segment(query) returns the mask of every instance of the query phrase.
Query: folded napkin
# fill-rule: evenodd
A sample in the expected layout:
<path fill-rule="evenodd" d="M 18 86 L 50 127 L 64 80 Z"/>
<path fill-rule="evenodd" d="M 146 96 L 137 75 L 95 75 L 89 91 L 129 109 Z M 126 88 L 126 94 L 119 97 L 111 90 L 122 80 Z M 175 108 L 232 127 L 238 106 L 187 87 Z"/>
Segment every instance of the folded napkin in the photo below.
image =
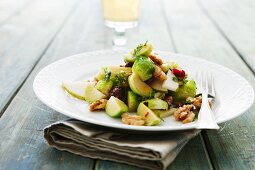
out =
<path fill-rule="evenodd" d="M 174 160 L 180 151 L 190 139 L 197 135 L 200 131 L 198 130 L 162 133 L 128 132 L 124 130 L 119 131 L 89 124 L 73 119 L 57 122 L 49 126 L 44 129 L 44 136 L 50 146 L 54 147 L 60 150 L 66 151 L 83 156 L 91 158 L 114 161 L 133 165 L 153 170 L 158 169 L 166 169 L 169 164 Z"/>

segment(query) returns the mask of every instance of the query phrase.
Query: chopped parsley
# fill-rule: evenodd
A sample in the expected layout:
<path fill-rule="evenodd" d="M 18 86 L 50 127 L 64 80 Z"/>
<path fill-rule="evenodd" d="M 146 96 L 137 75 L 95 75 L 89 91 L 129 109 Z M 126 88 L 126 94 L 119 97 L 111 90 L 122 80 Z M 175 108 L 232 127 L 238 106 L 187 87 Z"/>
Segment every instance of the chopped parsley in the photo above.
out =
<path fill-rule="evenodd" d="M 114 83 L 115 86 L 121 86 L 125 85 L 127 81 L 126 77 L 126 73 L 123 71 L 120 72 L 113 77 L 112 79 Z"/>
<path fill-rule="evenodd" d="M 105 73 L 104 81 L 105 80 L 107 81 L 110 80 L 111 74 L 111 72 L 107 70 Z"/>

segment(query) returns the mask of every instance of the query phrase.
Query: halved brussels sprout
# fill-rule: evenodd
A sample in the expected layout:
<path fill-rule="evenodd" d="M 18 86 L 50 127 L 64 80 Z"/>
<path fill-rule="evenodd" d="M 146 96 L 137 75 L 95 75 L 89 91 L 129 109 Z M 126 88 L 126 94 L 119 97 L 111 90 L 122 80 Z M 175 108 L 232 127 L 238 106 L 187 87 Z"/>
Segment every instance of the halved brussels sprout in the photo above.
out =
<path fill-rule="evenodd" d="M 104 79 L 99 81 L 98 81 L 95 87 L 97 87 L 95 88 L 106 95 L 108 95 L 109 91 L 111 90 L 113 86 L 113 82 L 109 79 L 108 80 Z"/>
<path fill-rule="evenodd" d="M 127 101 L 128 107 L 130 112 L 134 112 L 136 111 L 138 106 L 140 102 L 139 97 L 138 95 L 131 91 L 128 91 L 127 97 Z"/>
<path fill-rule="evenodd" d="M 151 54 L 153 48 L 151 44 L 146 41 L 145 44 L 141 44 L 134 49 L 132 53 L 133 56 L 139 56 L 143 55 L 148 56 Z"/>
<path fill-rule="evenodd" d="M 138 75 L 134 73 L 128 78 L 129 85 L 132 91 L 137 94 L 144 97 L 151 97 L 153 94 L 153 89 L 151 87 L 141 80 L 140 79 Z"/>
<path fill-rule="evenodd" d="M 140 79 L 143 81 L 145 81 L 151 78 L 154 71 L 155 70 L 153 62 L 148 57 L 144 56 L 141 56 L 137 58 L 133 66 L 132 67 L 132 71 L 138 75 L 139 75 Z"/>
<path fill-rule="evenodd" d="M 171 94 L 173 97 L 175 103 L 180 102 L 184 102 L 189 97 L 195 97 L 196 93 L 196 85 L 194 80 L 189 80 L 186 82 L 181 86 L 179 86 L 179 87 L 175 92 L 171 92 Z"/>

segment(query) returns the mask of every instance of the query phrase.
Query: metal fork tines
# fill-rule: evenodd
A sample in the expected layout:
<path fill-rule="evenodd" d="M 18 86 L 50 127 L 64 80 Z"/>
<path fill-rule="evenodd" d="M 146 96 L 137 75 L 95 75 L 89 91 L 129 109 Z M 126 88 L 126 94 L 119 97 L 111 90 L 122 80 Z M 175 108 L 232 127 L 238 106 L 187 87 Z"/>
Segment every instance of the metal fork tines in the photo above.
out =
<path fill-rule="evenodd" d="M 200 110 L 198 114 L 198 118 L 197 129 L 219 129 L 219 127 L 216 122 L 215 119 L 214 113 L 212 111 L 209 104 L 208 96 L 212 97 L 210 98 L 215 98 L 216 95 L 214 87 L 214 82 L 212 74 L 204 73 L 199 73 L 198 75 L 197 73 L 197 78 L 198 90 L 197 94 L 202 94 L 202 104 Z"/>

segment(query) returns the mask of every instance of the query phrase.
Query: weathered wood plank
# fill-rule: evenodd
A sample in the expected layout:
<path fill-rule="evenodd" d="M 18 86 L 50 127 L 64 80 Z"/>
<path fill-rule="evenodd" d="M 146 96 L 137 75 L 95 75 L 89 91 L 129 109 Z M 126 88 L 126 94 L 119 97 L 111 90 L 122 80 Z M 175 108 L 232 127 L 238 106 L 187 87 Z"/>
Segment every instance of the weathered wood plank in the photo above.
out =
<path fill-rule="evenodd" d="M 255 77 L 235 51 L 210 20 L 201 10 L 196 1 L 174 0 L 165 0 L 164 2 L 165 10 L 174 40 L 174 42 L 178 52 L 196 56 L 207 59 L 226 66 L 241 74 L 255 87 Z M 209 154 L 213 164 L 216 169 L 255 169 L 255 163 L 254 146 L 255 140 L 254 122 L 255 120 L 255 104 L 254 106 L 242 116 L 226 123 L 222 124 L 222 129 L 218 131 L 205 131 L 204 137 L 210 140 L 206 140 L 206 144 L 209 150 Z"/>
<path fill-rule="evenodd" d="M 78 0 L 53 0 L 55 1 L 47 0 L 37 0 L 20 12 L 20 14 L 13 17 L 6 22 L 0 26 L 0 35 L 1 39 L 0 44 L 0 61 L 1 65 L 0 70 L 0 77 L 1 81 L 0 86 L 0 116 L 9 100 L 10 100 L 15 92 L 19 87 L 33 67 L 34 65 L 52 40 L 70 12 L 71 12 L 75 5 Z"/>
<path fill-rule="evenodd" d="M 1 0 L 0 3 L 0 25 L 4 22 L 6 21 L 13 16 L 18 14 L 20 11 L 31 3 L 35 2 L 31 0 L 18 0 L 20 1 L 14 0 Z"/>
<path fill-rule="evenodd" d="M 139 44 L 144 42 L 147 40 L 151 42 L 152 43 L 155 50 L 161 50 L 174 51 L 174 47 L 167 28 L 167 23 L 166 23 L 162 14 L 161 8 L 158 2 L 159 1 L 151 0 L 143 0 L 145 1 L 141 1 L 140 17 L 138 27 L 133 29 L 127 30 L 127 38 L 128 36 L 127 48 L 133 48 Z"/>
<path fill-rule="evenodd" d="M 127 48 L 132 48 L 138 44 L 147 40 L 151 41 L 154 45 L 154 49 L 159 50 L 175 51 L 174 46 L 172 43 L 172 40 L 167 28 L 167 24 L 162 12 L 162 8 L 158 2 L 154 0 L 148 0 L 142 1 L 141 12 L 141 17 L 139 23 L 139 27 L 132 30 L 128 31 L 128 41 Z M 172 163 L 168 169 L 185 169 L 188 167 L 191 169 L 210 169 L 211 165 L 208 157 L 207 156 L 203 146 L 203 142 L 199 136 L 191 141 L 183 150 L 173 163 Z M 132 166 L 119 163 L 116 163 L 108 161 L 104 161 L 98 160 L 96 166 L 96 170 L 119 169 L 129 169 L 135 170 L 140 168 Z"/>
<path fill-rule="evenodd" d="M 94 160 L 59 151 L 48 147 L 44 142 L 42 129 L 49 124 L 59 120 L 65 119 L 66 117 L 54 111 L 41 103 L 36 97 L 32 91 L 32 85 L 35 75 L 45 66 L 53 61 L 73 54 L 95 49 L 109 48 L 110 44 L 105 44 L 104 27 L 99 27 L 97 26 L 103 23 L 100 19 L 100 14 L 98 10 L 98 1 L 90 1 L 86 0 L 79 2 L 78 7 L 66 22 L 65 26 L 61 30 L 49 48 L 24 84 L 11 103 L 0 120 L 0 134 L 1 138 L 0 145 L 0 169 L 17 169 L 17 167 L 21 167 L 24 169 L 77 169 L 92 169 L 94 164 Z"/>
<path fill-rule="evenodd" d="M 237 0 L 199 0 L 201 7 L 204 11 L 210 18 L 215 24 L 218 28 L 229 41 L 238 52 L 246 61 L 248 65 L 252 68 L 255 74 L 255 18 L 255 1 L 251 0 L 245 0 L 241 1 Z"/>
<path fill-rule="evenodd" d="M 204 169 L 208 170 L 213 169 L 206 148 L 205 148 L 203 140 L 202 135 L 198 135 L 198 136 L 191 140 L 183 149 L 174 161 L 168 168 L 168 170 L 178 170 L 195 169 L 199 169 L 203 170 Z"/>
<path fill-rule="evenodd" d="M 35 96 L 32 92 L 32 84 L 34 77 L 42 67 L 56 60 L 66 56 L 85 51 L 97 49 L 110 48 L 111 44 L 110 32 L 104 28 L 98 6 L 99 1 L 81 1 L 83 2 L 75 12 L 49 48 L 46 52 L 25 83 L 15 97 L 0 120 L 0 134 L 1 138 L 0 147 L 0 167 L 4 169 L 11 166 L 15 167 L 20 166 L 30 165 L 29 168 L 50 167 L 50 169 L 60 169 L 63 165 L 67 169 L 74 168 L 86 168 L 86 164 L 91 165 L 91 161 L 88 159 L 77 160 L 77 162 L 71 161 L 78 158 L 74 156 L 60 152 L 48 148 L 43 142 L 41 129 L 47 125 L 58 120 L 65 118 L 65 117 L 42 104 Z M 161 39 L 161 35 L 158 36 L 152 35 L 152 31 L 146 33 L 148 38 L 152 38 L 156 43 L 161 41 L 167 43 L 157 47 L 164 50 L 171 48 L 170 40 L 167 35 L 163 41 Z M 140 40 L 138 36 L 134 35 L 133 41 L 129 41 L 129 47 L 133 47 Z M 203 164 L 208 165 L 203 149 L 201 149 L 201 152 L 194 153 L 194 155 L 201 155 L 205 160 Z M 190 159 L 188 161 L 197 162 L 201 161 L 195 157 L 194 160 Z M 59 164 L 60 160 L 64 160 L 65 163 Z M 185 150 L 192 155 L 193 151 Z M 157 25 L 155 25 L 156 28 L 150 29 L 154 31 L 157 29 Z M 114 162 L 112 167 L 118 167 Z M 194 168 L 199 168 L 199 165 L 194 165 Z M 146 28 L 137 28 L 146 31 Z M 197 143 L 201 143 L 200 138 Z M 11 165 L 13 161 L 16 165 Z M 167 32 L 166 30 L 162 30 L 160 31 Z M 58 154 L 62 156 L 54 156 Z"/>

